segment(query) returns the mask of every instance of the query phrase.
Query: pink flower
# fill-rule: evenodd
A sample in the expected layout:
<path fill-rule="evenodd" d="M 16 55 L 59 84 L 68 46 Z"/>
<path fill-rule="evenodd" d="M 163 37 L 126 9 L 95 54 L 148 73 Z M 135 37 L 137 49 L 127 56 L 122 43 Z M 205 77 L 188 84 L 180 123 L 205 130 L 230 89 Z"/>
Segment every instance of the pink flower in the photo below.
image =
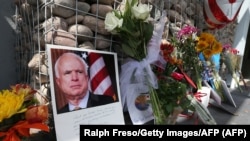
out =
<path fill-rule="evenodd" d="M 231 48 L 232 47 L 231 44 L 223 44 L 223 49 L 227 50 Z"/>
<path fill-rule="evenodd" d="M 179 38 L 180 39 L 184 37 L 182 36 L 191 36 L 193 33 L 197 33 L 198 29 L 195 27 L 188 25 L 184 26 L 177 34 L 177 38 Z"/>

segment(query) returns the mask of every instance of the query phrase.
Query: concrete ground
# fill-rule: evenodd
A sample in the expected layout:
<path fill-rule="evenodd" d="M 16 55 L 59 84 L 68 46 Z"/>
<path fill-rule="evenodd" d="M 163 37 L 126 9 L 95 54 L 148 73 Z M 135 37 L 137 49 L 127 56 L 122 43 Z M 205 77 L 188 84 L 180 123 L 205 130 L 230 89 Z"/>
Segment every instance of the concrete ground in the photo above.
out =
<path fill-rule="evenodd" d="M 227 111 L 222 110 L 221 108 L 217 108 L 216 106 L 210 106 L 209 109 L 211 113 L 214 117 L 217 122 L 217 124 L 223 124 L 232 125 L 239 124 L 250 125 L 250 88 L 249 86 L 248 90 L 244 90 L 243 93 L 242 93 L 237 90 L 231 91 L 231 93 L 237 107 L 235 107 L 227 103 L 222 103 L 222 105 Z M 228 111 L 232 112 L 230 113 L 226 112 Z M 242 89 L 244 89 L 243 86 Z"/>

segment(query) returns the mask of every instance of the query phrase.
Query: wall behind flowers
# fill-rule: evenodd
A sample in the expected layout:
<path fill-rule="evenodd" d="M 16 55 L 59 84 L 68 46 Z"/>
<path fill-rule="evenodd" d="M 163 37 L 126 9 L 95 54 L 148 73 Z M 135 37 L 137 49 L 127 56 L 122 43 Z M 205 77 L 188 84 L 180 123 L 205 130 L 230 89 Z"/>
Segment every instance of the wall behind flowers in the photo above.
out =
<path fill-rule="evenodd" d="M 16 83 L 17 79 L 16 62 L 18 60 L 15 60 L 15 50 L 13 46 L 14 46 L 15 40 L 15 31 L 14 33 L 15 23 L 11 20 L 11 16 L 14 14 L 15 8 L 11 1 L 2 1 L 0 7 L 0 30 L 2 34 L 0 34 L 0 46 L 1 50 L 0 55 L 0 62 L 1 66 L 0 75 L 0 90 L 4 89 L 9 88 L 10 85 L 14 85 Z"/>
<path fill-rule="evenodd" d="M 106 51 L 119 51 L 114 49 L 117 44 L 110 34 L 104 28 L 104 23 L 105 14 L 117 7 L 121 4 L 122 0 L 97 0 L 93 1 L 81 0 L 48 0 L 44 1 L 40 0 L 30 0 L 26 1 L 20 0 L 12 0 L 16 7 L 17 14 L 13 15 L 13 21 L 15 21 L 17 26 L 16 30 L 18 34 L 15 47 L 17 52 L 16 58 L 22 61 L 16 66 L 19 70 L 18 81 L 30 83 L 33 87 L 46 95 L 49 87 L 49 75 L 47 71 L 47 62 L 45 48 L 45 44 L 52 44 L 84 48 L 88 48 Z M 166 10 L 167 16 L 167 20 L 163 37 L 168 39 L 177 32 L 186 24 L 194 25 L 201 31 L 205 30 L 214 34 L 217 39 L 223 44 L 228 43 L 232 44 L 234 37 L 233 38 L 236 22 L 231 23 L 220 29 L 216 30 L 208 30 L 204 23 L 204 19 L 202 11 L 202 0 L 142 0 L 142 2 L 152 4 L 155 10 L 153 14 L 157 19 L 157 10 Z"/>
<path fill-rule="evenodd" d="M 211 30 L 206 26 L 205 21 L 203 15 L 203 1 L 201 0 L 178 0 L 174 1 L 170 0 L 165 0 L 165 4 L 164 7 L 168 13 L 168 17 L 169 23 L 167 23 L 169 26 L 170 33 L 172 33 L 181 29 L 179 28 L 185 24 L 190 24 L 196 26 L 200 31 L 204 31 L 204 30 L 213 34 L 222 44 L 227 43 L 228 43 L 232 44 L 233 42 L 235 29 L 236 25 L 236 21 L 234 21 L 219 29 Z"/>
<path fill-rule="evenodd" d="M 236 20 L 232 22 L 227 24 L 223 27 L 219 29 L 209 29 L 205 23 L 205 21 L 203 13 L 203 0 L 175 0 L 177 1 L 169 0 L 165 0 L 164 8 L 165 8 L 168 14 L 168 23 L 166 24 L 167 28 L 166 27 L 165 35 L 167 39 L 171 38 L 171 34 L 172 35 L 177 31 L 179 31 L 182 26 L 186 24 L 190 24 L 195 26 L 196 27 L 201 31 L 199 32 L 205 31 L 213 34 L 218 41 L 223 45 L 224 44 L 229 44 L 233 45 L 234 41 L 235 30 L 237 25 L 237 21 Z M 226 73 L 221 76 L 226 82 L 228 86 L 231 86 L 232 81 L 230 73 Z"/>

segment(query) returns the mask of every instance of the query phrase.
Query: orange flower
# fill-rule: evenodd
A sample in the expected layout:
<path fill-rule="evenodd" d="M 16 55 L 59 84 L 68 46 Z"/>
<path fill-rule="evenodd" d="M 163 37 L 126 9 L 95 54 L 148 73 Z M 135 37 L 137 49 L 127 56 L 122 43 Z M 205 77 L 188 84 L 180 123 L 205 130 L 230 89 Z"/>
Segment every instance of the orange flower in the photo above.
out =
<path fill-rule="evenodd" d="M 48 107 L 45 105 L 38 105 L 40 106 L 35 106 L 28 108 L 28 109 L 25 114 L 25 116 L 26 120 L 30 123 L 45 122 L 48 120 Z"/>
<path fill-rule="evenodd" d="M 197 52 L 202 52 L 206 59 L 208 59 L 214 54 L 221 53 L 223 49 L 223 48 L 220 42 L 218 42 L 214 36 L 210 33 L 203 32 L 200 36 L 195 48 Z"/>
<path fill-rule="evenodd" d="M 15 86 L 11 86 L 11 87 L 15 93 L 16 92 L 18 94 L 22 92 L 26 92 L 28 94 L 33 94 L 37 91 L 35 90 L 28 85 L 26 84 L 16 84 Z"/>
<path fill-rule="evenodd" d="M 199 40 L 207 42 L 208 44 L 212 44 L 215 40 L 216 41 L 215 37 L 213 35 L 209 33 L 204 32 L 202 33 L 201 34 Z"/>
<path fill-rule="evenodd" d="M 203 54 L 206 59 L 209 59 L 213 54 L 212 50 L 208 49 L 207 49 L 203 51 Z"/>
<path fill-rule="evenodd" d="M 196 51 L 199 52 L 200 52 L 205 49 L 209 47 L 209 44 L 206 42 L 202 40 L 199 40 L 199 41 L 196 46 Z"/>
<path fill-rule="evenodd" d="M 33 94 L 37 93 L 36 92 L 36 90 L 35 90 L 27 84 L 16 84 L 15 86 L 11 86 L 13 92 L 19 95 L 21 94 L 25 94 L 25 100 L 29 100 L 33 98 Z"/>
<path fill-rule="evenodd" d="M 177 59 L 176 57 L 169 57 L 167 61 L 172 65 L 182 65 L 182 63 L 183 63 L 181 59 Z"/>
<path fill-rule="evenodd" d="M 213 53 L 213 54 L 220 53 L 222 52 L 223 48 L 221 43 L 219 42 L 215 42 L 212 47 Z"/>

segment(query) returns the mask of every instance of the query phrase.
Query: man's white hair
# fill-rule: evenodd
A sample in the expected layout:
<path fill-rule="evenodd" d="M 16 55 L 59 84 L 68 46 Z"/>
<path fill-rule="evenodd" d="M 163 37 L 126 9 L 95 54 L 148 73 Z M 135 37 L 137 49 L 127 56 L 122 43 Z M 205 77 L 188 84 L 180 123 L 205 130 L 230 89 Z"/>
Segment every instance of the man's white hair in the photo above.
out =
<path fill-rule="evenodd" d="M 82 59 L 84 58 L 82 58 L 76 54 L 71 52 L 68 52 L 63 54 L 56 60 L 54 68 L 55 72 L 56 79 L 57 78 L 59 78 L 59 70 L 58 72 L 59 66 L 59 62 L 61 62 L 61 61 L 63 57 L 63 56 L 68 55 L 74 56 L 75 57 L 81 61 L 85 67 L 85 72 L 88 76 L 88 67 L 89 67 L 87 63 L 86 64 L 85 60 Z"/>

